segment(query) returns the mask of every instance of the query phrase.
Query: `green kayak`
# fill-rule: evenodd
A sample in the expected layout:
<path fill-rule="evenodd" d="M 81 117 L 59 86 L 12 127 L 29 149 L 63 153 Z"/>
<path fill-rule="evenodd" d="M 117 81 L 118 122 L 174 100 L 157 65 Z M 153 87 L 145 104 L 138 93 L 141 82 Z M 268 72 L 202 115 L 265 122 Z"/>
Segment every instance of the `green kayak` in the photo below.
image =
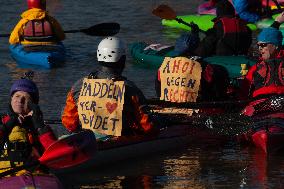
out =
<path fill-rule="evenodd" d="M 172 46 L 164 48 L 161 50 L 157 51 L 146 47 L 149 47 L 149 44 L 142 42 L 137 42 L 130 44 L 129 49 L 135 63 L 144 67 L 158 69 L 162 63 L 165 57 L 174 57 L 174 55 L 173 51 L 174 47 Z M 240 73 L 241 69 L 240 64 L 244 64 L 251 65 L 255 64 L 257 62 L 254 60 L 252 60 L 245 56 L 212 56 L 214 57 L 209 57 L 204 59 L 207 63 L 222 65 L 228 70 L 230 78 L 235 78 L 241 75 Z M 143 49 L 147 48 L 147 50 Z"/>
<path fill-rule="evenodd" d="M 181 18 L 184 21 L 188 23 L 193 22 L 198 25 L 201 30 L 206 31 L 211 28 L 212 28 L 214 23 L 211 21 L 217 16 L 213 15 L 185 15 L 181 16 L 177 16 L 177 18 Z M 259 21 L 255 24 L 249 23 L 248 26 L 251 30 L 255 30 L 263 28 L 268 27 L 273 23 L 275 18 L 278 14 L 276 14 L 271 17 L 273 18 L 266 18 Z M 188 26 L 178 22 L 179 21 L 174 20 L 170 20 L 162 19 L 162 25 L 171 27 L 185 29 L 185 30 L 189 30 L 192 29 Z M 279 29 L 284 30 L 284 25 L 281 25 Z"/>
<path fill-rule="evenodd" d="M 193 22 L 198 25 L 201 30 L 206 31 L 211 28 L 212 28 L 214 23 L 211 21 L 217 16 L 213 15 L 184 15 L 182 16 L 177 16 L 177 18 L 179 18 L 188 23 Z M 174 20 L 170 20 L 162 19 L 162 25 L 171 27 L 175 28 L 179 28 L 187 30 L 191 30 L 192 29 L 188 26 L 178 22 L 179 21 Z M 252 23 L 246 25 L 252 30 L 257 30 L 257 26 L 254 24 L 250 24 Z"/>

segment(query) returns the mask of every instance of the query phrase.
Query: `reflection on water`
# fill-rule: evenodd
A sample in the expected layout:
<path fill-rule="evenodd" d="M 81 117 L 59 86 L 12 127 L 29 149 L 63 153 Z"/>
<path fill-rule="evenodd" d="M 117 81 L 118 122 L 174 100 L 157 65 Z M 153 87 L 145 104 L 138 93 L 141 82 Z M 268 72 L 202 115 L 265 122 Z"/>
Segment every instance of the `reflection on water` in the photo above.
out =
<path fill-rule="evenodd" d="M 201 144 L 190 145 L 186 150 L 182 149 L 156 155 L 151 155 L 121 162 L 112 162 L 109 166 L 97 169 L 89 169 L 84 171 L 84 175 L 77 175 L 74 180 L 72 177 L 73 185 L 68 185 L 68 188 L 160 188 L 195 188 L 199 189 L 208 188 L 281 188 L 282 184 L 283 172 L 280 167 L 284 167 L 283 156 L 281 154 L 271 157 L 267 157 L 263 152 L 252 147 L 248 147 L 244 148 L 234 144 L 227 144 L 221 148 L 216 146 L 205 147 Z M 66 174 L 60 177 L 67 181 L 71 176 Z"/>
<path fill-rule="evenodd" d="M 107 167 L 96 169 L 91 167 L 87 170 L 68 174 L 62 174 L 58 177 L 70 188 L 195 188 L 283 188 L 284 172 L 283 154 L 267 157 L 261 152 L 256 150 L 252 147 L 247 148 L 232 144 L 221 145 L 199 139 L 185 149 L 181 149 L 161 154 L 148 154 L 144 157 L 123 162 L 114 162 Z M 168 0 L 134 0 L 130 1 L 114 0 L 99 0 L 95 1 L 85 0 L 48 0 L 48 8 L 52 15 L 56 17 L 65 30 L 83 28 L 104 22 L 118 22 L 121 26 L 121 30 L 118 36 L 123 38 L 128 43 L 143 41 L 151 43 L 174 44 L 176 38 L 183 31 L 172 29 L 162 28 L 160 19 L 151 14 L 153 7 L 161 3 L 169 4 L 179 14 L 195 13 L 197 5 L 204 1 L 200 0 L 193 1 L 183 0 L 176 1 Z M 68 91 L 74 82 L 97 67 L 96 58 L 96 47 L 102 37 L 87 36 L 81 33 L 68 34 L 64 44 L 67 50 L 67 60 L 62 66 L 51 70 L 46 70 L 38 68 L 28 68 L 17 65 L 10 56 L 8 46 L 8 38 L 1 38 L 0 47 L 0 79 L 1 83 L 0 94 L 0 111 L 5 113 L 9 97 L 9 90 L 13 80 L 18 78 L 31 69 L 35 70 L 34 80 L 38 85 L 40 92 L 40 102 L 45 119 L 58 120 Z M 148 98 L 155 97 L 154 84 L 156 70 L 140 67 L 134 64 L 128 52 L 126 68 L 123 74 L 129 79 L 135 82 Z M 1 14 L 0 25 L 1 33 L 9 33 L 17 22 L 22 11 L 26 9 L 25 1 L 6 0 L 1 3 L 0 10 Z M 53 127 L 62 128 L 57 125 Z"/>

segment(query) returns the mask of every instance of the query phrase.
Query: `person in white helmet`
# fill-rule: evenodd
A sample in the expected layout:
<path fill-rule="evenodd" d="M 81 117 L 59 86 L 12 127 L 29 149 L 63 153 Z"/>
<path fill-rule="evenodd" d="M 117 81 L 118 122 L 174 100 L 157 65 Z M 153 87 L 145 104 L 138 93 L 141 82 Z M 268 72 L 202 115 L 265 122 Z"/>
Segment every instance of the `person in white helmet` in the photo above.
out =
<path fill-rule="evenodd" d="M 75 132 L 81 129 L 89 129 L 93 130 L 97 138 L 103 140 L 107 137 L 112 136 L 127 136 L 145 134 L 155 134 L 157 130 L 152 120 L 153 116 L 149 112 L 149 108 L 146 104 L 146 100 L 141 90 L 137 88 L 135 84 L 121 75 L 125 66 L 126 56 L 125 44 L 118 37 L 107 37 L 99 43 L 97 51 L 97 58 L 98 62 L 101 66 L 99 70 L 91 73 L 86 77 L 82 78 L 73 85 L 67 96 L 66 103 L 62 115 L 62 124 L 71 132 Z M 109 137 L 113 139 L 117 137 Z"/>

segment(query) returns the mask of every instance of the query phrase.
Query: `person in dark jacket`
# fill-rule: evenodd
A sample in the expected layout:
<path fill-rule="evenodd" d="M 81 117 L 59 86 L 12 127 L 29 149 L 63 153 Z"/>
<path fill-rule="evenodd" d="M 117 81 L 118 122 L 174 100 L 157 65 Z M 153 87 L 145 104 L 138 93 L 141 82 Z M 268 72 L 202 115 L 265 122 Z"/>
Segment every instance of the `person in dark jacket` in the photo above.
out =
<path fill-rule="evenodd" d="M 234 8 L 231 3 L 226 0 L 221 0 L 216 5 L 216 11 L 217 17 L 213 20 L 214 24 L 213 28 L 208 30 L 206 33 L 206 37 L 201 41 L 196 49 L 192 51 L 192 54 L 203 57 L 206 57 L 214 55 L 245 55 L 247 54 L 252 41 L 252 33 L 250 29 L 246 26 L 246 22 L 239 18 L 235 16 L 235 12 Z"/>
<path fill-rule="evenodd" d="M 25 164 L 38 159 L 49 146 L 56 141 L 56 139 L 50 127 L 44 124 L 43 116 L 38 104 L 39 100 L 39 94 L 38 89 L 35 83 L 28 79 L 19 79 L 14 82 L 10 90 L 11 100 L 8 113 L 1 116 L 0 135 L 0 145 L 1 149 L 0 164 L 0 172 Z M 25 170 L 18 174 L 28 172 Z M 30 172 L 35 168 L 31 168 Z"/>
<path fill-rule="evenodd" d="M 69 131 L 74 132 L 81 129 L 89 129 L 93 130 L 97 138 L 103 139 L 110 136 L 114 137 L 144 134 L 152 134 L 156 132 L 158 126 L 154 124 L 154 119 L 152 119 L 150 110 L 148 106 L 145 98 L 141 90 L 137 88 L 135 84 L 121 75 L 125 67 L 126 55 L 124 42 L 116 37 L 107 37 L 99 43 L 97 51 L 97 59 L 101 67 L 101 68 L 76 82 L 72 87 L 68 94 L 62 116 L 62 123 Z"/>

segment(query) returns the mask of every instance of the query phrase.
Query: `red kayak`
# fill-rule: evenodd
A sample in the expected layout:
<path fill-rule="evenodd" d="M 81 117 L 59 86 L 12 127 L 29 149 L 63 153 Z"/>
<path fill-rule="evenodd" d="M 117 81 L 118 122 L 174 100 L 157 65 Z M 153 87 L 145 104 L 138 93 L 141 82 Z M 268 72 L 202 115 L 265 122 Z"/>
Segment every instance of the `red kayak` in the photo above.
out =
<path fill-rule="evenodd" d="M 259 147 L 267 154 L 275 153 L 276 152 L 282 149 L 284 145 L 284 129 L 280 127 L 276 126 L 267 126 L 267 128 L 264 128 L 252 134 L 251 139 L 252 137 L 252 142 L 258 147 Z"/>
<path fill-rule="evenodd" d="M 252 144 L 261 149 L 267 154 L 272 154 L 278 152 L 283 149 L 284 145 L 284 122 L 282 119 L 278 119 L 270 118 L 272 119 L 267 119 L 263 121 L 256 122 L 256 123 L 253 130 L 252 128 L 249 132 L 242 134 L 238 137 L 237 138 L 239 142 L 244 143 Z"/>

